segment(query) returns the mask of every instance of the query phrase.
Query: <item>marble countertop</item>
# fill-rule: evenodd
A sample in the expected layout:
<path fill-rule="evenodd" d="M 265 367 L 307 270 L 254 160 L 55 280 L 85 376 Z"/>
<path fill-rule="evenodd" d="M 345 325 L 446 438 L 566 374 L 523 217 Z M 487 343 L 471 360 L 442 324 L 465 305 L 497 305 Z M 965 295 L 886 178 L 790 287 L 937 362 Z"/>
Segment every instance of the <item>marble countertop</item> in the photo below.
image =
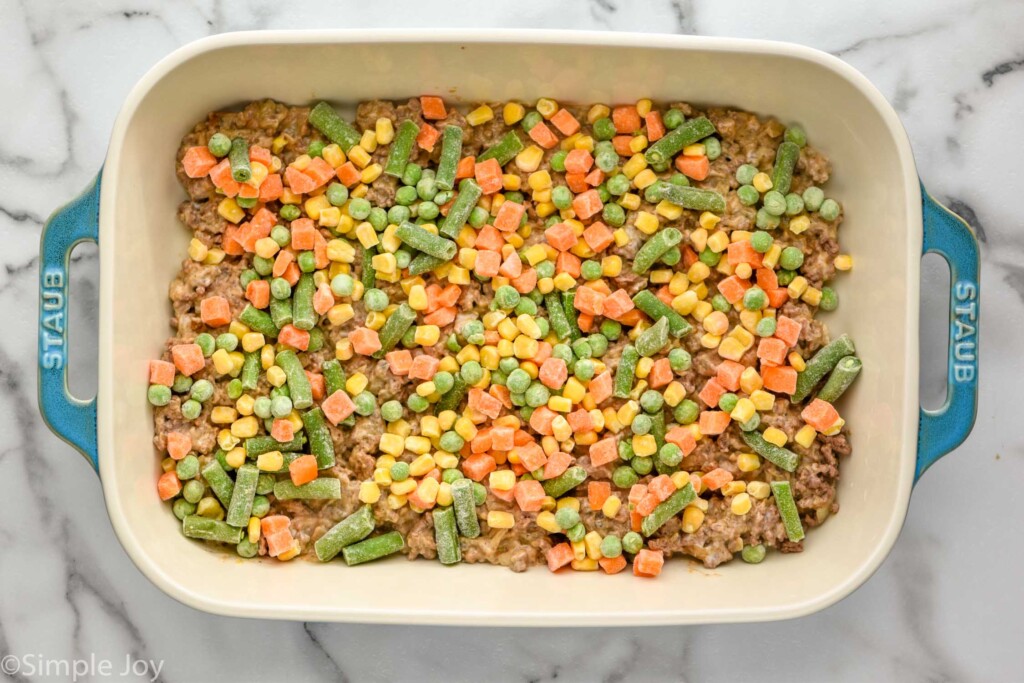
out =
<path fill-rule="evenodd" d="M 1011 425 L 1010 391 L 1023 369 L 1013 336 L 1024 331 L 1024 231 L 1019 210 L 1024 99 L 1024 5 L 1018 0 L 861 1 L 848 3 L 594 0 L 444 3 L 411 1 L 354 3 L 199 0 L 171 3 L 154 0 L 4 0 L 0 33 L 0 131 L 0 309 L 4 323 L 0 348 L 0 654 L 43 660 L 109 659 L 113 677 L 129 666 L 128 679 L 151 680 L 158 663 L 160 681 L 264 679 L 339 680 L 479 679 L 502 680 L 735 680 L 743 674 L 762 680 L 1010 681 L 1024 676 L 1024 598 L 1017 484 L 1024 480 L 1024 439 Z M 149 67 L 177 46 L 212 33 L 244 29 L 399 26 L 501 26 L 650 31 L 799 41 L 838 55 L 865 73 L 892 102 L 907 127 L 925 184 L 975 225 L 982 241 L 984 309 L 981 400 L 976 431 L 967 443 L 929 471 L 916 488 L 901 539 L 875 577 L 843 602 L 808 618 L 772 624 L 645 629 L 547 630 L 432 628 L 287 623 L 231 619 L 201 614 L 166 597 L 136 570 L 111 531 L 98 482 L 85 462 L 47 430 L 36 410 L 35 328 L 38 236 L 46 215 L 85 186 L 101 164 L 114 116 L 128 90 Z M 72 327 L 80 331 L 72 357 L 72 388 L 87 396 L 95 386 L 96 251 L 85 249 L 75 257 Z M 935 396 L 941 343 L 925 343 L 924 394 Z M 942 316 L 942 299 L 927 285 L 923 309 Z M 26 675 L 24 669 L 10 680 L 62 680 L 62 676 Z"/>

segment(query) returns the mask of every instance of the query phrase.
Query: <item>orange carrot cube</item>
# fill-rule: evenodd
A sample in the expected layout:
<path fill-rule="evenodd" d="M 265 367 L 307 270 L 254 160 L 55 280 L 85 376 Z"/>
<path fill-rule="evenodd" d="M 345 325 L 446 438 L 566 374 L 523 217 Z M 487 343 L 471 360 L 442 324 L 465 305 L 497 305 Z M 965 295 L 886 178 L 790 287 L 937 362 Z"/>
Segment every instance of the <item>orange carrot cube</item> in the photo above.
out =
<path fill-rule="evenodd" d="M 438 120 L 446 118 L 447 114 L 446 107 L 442 98 L 435 96 L 420 96 L 420 102 L 423 118 L 430 120 Z"/>
<path fill-rule="evenodd" d="M 166 439 L 166 445 L 169 456 L 175 460 L 182 460 L 192 449 L 192 440 L 189 432 L 168 432 Z"/>
<path fill-rule="evenodd" d="M 550 548 L 546 553 L 546 557 L 547 565 L 550 571 L 554 572 L 571 563 L 574 558 L 574 553 L 571 546 L 567 542 L 562 542 Z"/>
<path fill-rule="evenodd" d="M 172 386 L 174 382 L 175 371 L 175 367 L 172 363 L 161 360 L 151 360 L 149 363 L 149 383 L 167 386 Z"/>
<path fill-rule="evenodd" d="M 550 389 L 556 390 L 561 388 L 568 378 L 568 371 L 566 362 L 560 358 L 551 357 L 544 361 L 539 370 L 538 377 L 543 384 Z"/>
<path fill-rule="evenodd" d="M 567 173 L 575 173 L 584 175 L 589 172 L 593 165 L 594 161 L 593 155 L 589 151 L 582 149 L 574 149 L 569 151 L 564 161 L 564 165 Z"/>
<path fill-rule="evenodd" d="M 718 435 L 724 433 L 731 420 L 729 414 L 723 411 L 702 411 L 699 417 L 699 427 L 702 434 L 707 435 Z"/>
<path fill-rule="evenodd" d="M 572 207 L 578 218 L 585 220 L 600 212 L 604 207 L 597 190 L 591 189 L 575 196 L 572 202 Z"/>
<path fill-rule="evenodd" d="M 797 376 L 797 372 L 792 366 L 780 366 L 776 367 L 772 366 L 764 367 L 763 365 L 761 372 L 764 388 L 777 393 L 792 394 L 796 391 Z"/>
<path fill-rule="evenodd" d="M 596 221 L 586 228 L 583 233 L 583 239 L 594 252 L 600 252 L 612 245 L 614 241 L 613 233 L 605 224 L 600 221 Z"/>
<path fill-rule="evenodd" d="M 160 499 L 165 501 L 176 497 L 183 487 L 181 482 L 173 469 L 162 474 L 159 478 L 157 487 Z"/>
<path fill-rule="evenodd" d="M 202 370 L 205 366 L 205 359 L 199 345 L 192 343 L 173 345 L 170 350 L 173 364 L 182 375 L 190 376 Z"/>
<path fill-rule="evenodd" d="M 351 415 L 355 409 L 354 403 L 346 392 L 339 389 L 326 398 L 321 404 L 321 408 L 327 418 L 332 424 L 337 425 Z"/>
<path fill-rule="evenodd" d="M 556 146 L 558 142 L 558 138 L 544 122 L 539 122 L 531 128 L 528 134 L 530 138 L 544 149 L 550 149 Z"/>
<path fill-rule="evenodd" d="M 369 356 L 379 351 L 382 347 L 377 331 L 366 327 L 359 327 L 349 332 L 349 338 L 352 344 L 354 351 L 359 354 Z"/>
<path fill-rule="evenodd" d="M 528 512 L 536 512 L 541 510 L 544 499 L 546 495 L 542 484 L 536 480 L 523 480 L 516 483 L 513 490 L 515 499 L 521 510 Z"/>
<path fill-rule="evenodd" d="M 565 136 L 571 136 L 580 130 L 580 123 L 568 109 L 562 108 L 551 117 L 550 122 Z"/>
<path fill-rule="evenodd" d="M 635 576 L 649 578 L 657 577 L 661 573 L 664 563 L 664 555 L 662 551 L 646 549 L 640 550 L 634 559 L 633 564 L 633 572 Z"/>
<path fill-rule="evenodd" d="M 278 334 L 278 342 L 286 345 L 298 350 L 303 351 L 307 350 L 310 342 L 310 334 L 308 331 L 299 329 L 290 323 L 281 328 Z"/>
<path fill-rule="evenodd" d="M 191 178 L 199 178 L 204 177 L 209 174 L 211 169 L 218 164 L 216 157 L 209 150 L 206 146 L 193 146 L 187 150 L 182 160 L 183 168 L 187 176 Z"/>
<path fill-rule="evenodd" d="M 609 436 L 590 445 L 589 450 L 589 454 L 592 465 L 599 467 L 616 461 L 619 457 L 617 443 L 615 437 Z"/>
<path fill-rule="evenodd" d="M 839 414 L 831 403 L 821 399 L 815 398 L 811 403 L 807 405 L 801 413 L 802 419 L 809 425 L 819 432 L 825 432 L 832 428 L 840 419 Z"/>
<path fill-rule="evenodd" d="M 606 370 L 593 378 L 588 385 L 588 390 L 597 405 L 611 397 L 613 388 L 613 378 L 610 370 Z"/>

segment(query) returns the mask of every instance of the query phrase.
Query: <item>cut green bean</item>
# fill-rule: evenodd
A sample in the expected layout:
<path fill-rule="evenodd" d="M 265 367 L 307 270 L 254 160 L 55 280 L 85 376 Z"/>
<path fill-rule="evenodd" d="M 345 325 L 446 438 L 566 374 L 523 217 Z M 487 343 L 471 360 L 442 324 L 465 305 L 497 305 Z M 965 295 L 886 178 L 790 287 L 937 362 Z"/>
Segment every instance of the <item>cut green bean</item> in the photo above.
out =
<path fill-rule="evenodd" d="M 681 242 L 683 234 L 676 228 L 668 227 L 663 229 L 644 243 L 635 254 L 633 264 L 633 271 L 638 274 L 646 273 L 666 252 Z"/>
<path fill-rule="evenodd" d="M 564 307 L 560 296 L 558 292 L 554 291 L 544 295 L 545 307 L 547 311 L 551 328 L 559 339 L 566 339 L 571 337 L 572 329 L 566 316 Z"/>
<path fill-rule="evenodd" d="M 380 536 L 369 538 L 352 545 L 342 548 L 343 557 L 348 567 L 376 560 L 401 551 L 405 546 L 404 540 L 401 534 L 395 530 Z"/>
<path fill-rule="evenodd" d="M 463 140 L 463 129 L 457 126 L 449 125 L 442 130 L 442 148 L 435 178 L 435 185 L 442 190 L 453 190 L 458 165 L 461 155 Z"/>
<path fill-rule="evenodd" d="M 308 118 L 309 122 L 332 142 L 338 144 L 346 154 L 361 140 L 361 134 L 350 124 L 343 120 L 327 102 L 320 102 L 311 109 Z"/>
<path fill-rule="evenodd" d="M 656 444 L 659 450 L 665 445 L 666 427 L 664 413 L 664 408 L 658 410 L 655 414 L 651 416 L 651 427 L 650 434 L 655 437 Z M 656 462 L 660 462 L 659 458 Z"/>
<path fill-rule="evenodd" d="M 800 542 L 805 535 L 789 481 L 771 481 L 770 486 L 788 538 L 791 542 Z"/>
<path fill-rule="evenodd" d="M 451 506 L 432 510 L 432 517 L 435 534 L 435 542 L 438 559 L 443 565 L 450 565 L 460 563 L 462 558 L 455 513 Z"/>
<path fill-rule="evenodd" d="M 302 273 L 294 289 L 293 296 L 293 326 L 301 330 L 311 330 L 316 324 L 318 316 L 314 309 L 313 299 L 316 289 L 312 273 Z"/>
<path fill-rule="evenodd" d="M 443 223 L 439 227 L 439 232 L 443 235 L 452 239 L 456 239 L 482 195 L 482 189 L 473 179 L 468 178 L 460 181 L 458 194 Z"/>
<path fill-rule="evenodd" d="M 785 141 L 778 148 L 772 176 L 772 190 L 777 191 L 784 195 L 790 192 L 793 174 L 800 154 L 800 147 L 793 142 Z"/>
<path fill-rule="evenodd" d="M 693 329 L 689 322 L 681 315 L 648 290 L 640 290 L 632 299 L 635 306 L 656 321 L 662 318 L 667 319 L 670 333 L 673 337 L 680 338 L 690 333 Z"/>
<path fill-rule="evenodd" d="M 585 469 L 579 466 L 574 466 L 569 468 L 559 476 L 547 480 L 542 483 L 545 493 L 553 498 L 557 498 L 572 490 L 585 481 L 588 475 Z"/>
<path fill-rule="evenodd" d="M 386 163 L 384 172 L 388 175 L 398 178 L 402 177 L 411 155 L 417 137 L 419 133 L 419 126 L 413 121 L 407 119 L 400 124 L 393 141 Z"/>
<path fill-rule="evenodd" d="M 449 262 L 451 259 L 443 259 L 424 253 L 418 253 L 411 261 L 409 265 L 408 270 L 410 276 L 418 275 L 427 272 L 432 271 Z"/>
<path fill-rule="evenodd" d="M 250 463 L 245 463 L 238 468 L 231 498 L 228 507 L 225 521 L 230 525 L 236 527 L 243 527 L 248 524 L 256 492 L 257 483 L 260 473 L 257 467 Z"/>
<path fill-rule="evenodd" d="M 335 453 L 332 439 L 323 411 L 318 407 L 303 413 L 301 417 L 306 434 L 309 440 L 311 453 L 315 456 L 318 469 L 326 469 L 335 465 Z"/>
<path fill-rule="evenodd" d="M 569 327 L 569 338 L 573 340 L 580 339 L 583 335 L 578 323 L 578 314 L 574 303 L 575 291 L 566 291 L 561 294 L 562 303 L 565 313 L 566 321 Z"/>
<path fill-rule="evenodd" d="M 314 543 L 314 549 L 319 562 L 327 562 L 333 559 L 342 549 L 367 537 L 375 528 L 375 520 L 370 506 L 364 505 L 357 511 L 341 521 L 329 530 Z"/>
<path fill-rule="evenodd" d="M 339 389 L 343 389 L 346 381 L 345 373 L 339 361 L 335 359 L 330 359 L 323 362 L 321 366 L 321 371 L 325 379 L 325 392 L 328 397 Z"/>
<path fill-rule="evenodd" d="M 362 251 L 360 280 L 364 286 L 364 290 L 373 289 L 376 285 L 376 270 L 372 263 L 372 259 L 374 255 L 374 250 L 363 247 Z"/>
<path fill-rule="evenodd" d="M 792 396 L 792 402 L 799 402 L 806 398 L 820 381 L 835 368 L 841 359 L 847 356 L 855 355 L 855 347 L 849 336 L 844 334 L 821 349 L 806 363 L 805 371 L 799 372 L 797 378 L 796 389 Z"/>
<path fill-rule="evenodd" d="M 294 408 L 301 410 L 309 408 L 313 405 L 312 388 L 301 362 L 293 350 L 284 350 L 277 353 L 275 363 L 284 371 L 291 400 Z"/>
<path fill-rule="evenodd" d="M 767 441 L 759 431 L 752 430 L 750 431 L 741 431 L 741 436 L 745 443 L 756 453 L 778 467 L 788 472 L 794 472 L 799 462 L 799 456 L 795 452 Z"/>
<path fill-rule="evenodd" d="M 297 486 L 290 480 L 276 481 L 273 493 L 278 500 L 335 500 L 341 498 L 341 483 L 339 479 L 325 477 L 316 479 L 307 483 Z"/>
<path fill-rule="evenodd" d="M 234 488 L 234 483 L 217 459 L 213 459 L 201 471 L 202 476 L 223 506 L 227 508 L 230 504 Z"/>
<path fill-rule="evenodd" d="M 462 536 L 469 538 L 477 538 L 481 533 L 477 511 L 477 507 L 475 499 L 473 482 L 467 478 L 457 480 L 451 484 L 451 491 L 455 516 L 458 528 Z"/>
<path fill-rule="evenodd" d="M 651 536 L 664 524 L 670 519 L 678 514 L 688 505 L 696 499 L 696 493 L 691 483 L 687 482 L 685 486 L 675 492 L 655 508 L 653 512 L 643 518 L 641 522 L 641 531 L 646 536 Z"/>
<path fill-rule="evenodd" d="M 663 317 L 657 320 L 653 325 L 642 332 L 636 340 L 635 344 L 637 352 L 642 356 L 647 357 L 652 357 L 661 351 L 668 342 L 669 334 L 669 324 L 667 318 Z"/>
<path fill-rule="evenodd" d="M 712 190 L 677 185 L 670 183 L 664 183 L 661 188 L 662 198 L 683 208 L 701 211 L 708 211 L 716 213 L 723 213 L 726 209 L 726 201 L 724 196 Z"/>
<path fill-rule="evenodd" d="M 454 377 L 454 382 L 452 388 L 441 397 L 437 404 L 437 408 L 436 412 L 439 413 L 448 410 L 456 410 L 468 391 L 468 387 L 464 379 L 458 373 Z"/>
<path fill-rule="evenodd" d="M 302 450 L 306 442 L 306 438 L 301 434 L 296 434 L 291 441 L 285 442 L 279 442 L 271 436 L 263 435 L 247 438 L 244 443 L 245 452 L 248 459 L 253 459 L 265 453 L 276 451 L 287 452 L 296 452 Z"/>
<path fill-rule="evenodd" d="M 379 331 L 379 339 L 382 347 L 372 355 L 376 358 L 381 358 L 395 347 L 416 320 L 416 312 L 404 301 L 387 319 Z"/>
<path fill-rule="evenodd" d="M 626 345 L 623 349 L 614 378 L 613 387 L 613 396 L 617 398 L 628 398 L 632 390 L 636 369 L 640 356 L 635 347 L 631 345 Z"/>
<path fill-rule="evenodd" d="M 511 161 L 525 148 L 523 143 L 515 131 L 509 131 L 499 142 L 486 150 L 476 158 L 476 163 L 480 163 L 489 159 L 493 158 L 497 160 L 500 166 L 504 166 Z"/>
<path fill-rule="evenodd" d="M 292 298 L 280 299 L 271 298 L 270 305 L 269 304 L 271 318 L 273 325 L 279 329 L 291 323 L 293 319 L 292 315 L 293 307 Z"/>
<path fill-rule="evenodd" d="M 252 391 L 256 389 L 261 370 L 260 352 L 256 351 L 245 353 L 242 369 L 240 375 L 240 379 L 243 389 L 247 391 Z"/>
<path fill-rule="evenodd" d="M 232 177 L 236 182 L 243 183 L 248 182 L 252 177 L 249 148 L 247 141 L 241 137 L 236 137 L 231 141 L 231 145 L 229 153 L 229 161 L 232 172 Z"/>
<path fill-rule="evenodd" d="M 225 522 L 198 515 L 189 515 L 182 520 L 182 531 L 186 537 L 208 541 L 236 544 L 240 542 L 244 533 L 243 529 L 231 526 Z"/>
<path fill-rule="evenodd" d="M 850 386 L 858 376 L 862 368 L 862 362 L 855 356 L 844 356 L 836 365 L 825 384 L 817 394 L 817 398 L 834 404 Z"/>
<path fill-rule="evenodd" d="M 277 337 L 279 330 L 268 313 L 254 307 L 248 303 L 239 316 L 239 320 L 253 331 L 261 333 L 268 337 Z"/>
<path fill-rule="evenodd" d="M 669 132 L 649 147 L 644 154 L 649 164 L 665 164 L 671 161 L 671 158 L 685 147 L 715 133 L 715 128 L 711 121 L 704 116 L 687 121 Z"/>
<path fill-rule="evenodd" d="M 457 244 L 453 241 L 432 233 L 421 226 L 404 220 L 398 227 L 395 233 L 398 239 L 412 248 L 440 259 L 451 260 L 456 254 L 458 250 Z"/>

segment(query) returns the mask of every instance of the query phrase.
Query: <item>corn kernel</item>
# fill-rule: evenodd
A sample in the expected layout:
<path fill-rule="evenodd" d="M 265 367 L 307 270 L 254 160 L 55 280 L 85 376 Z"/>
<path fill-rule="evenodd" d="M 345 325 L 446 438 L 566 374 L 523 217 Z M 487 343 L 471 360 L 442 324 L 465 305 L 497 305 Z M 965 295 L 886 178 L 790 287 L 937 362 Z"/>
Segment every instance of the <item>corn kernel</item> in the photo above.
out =
<path fill-rule="evenodd" d="M 237 203 L 234 198 L 225 198 L 219 202 L 217 212 L 223 218 L 237 225 L 245 216 L 245 212 Z"/>
<path fill-rule="evenodd" d="M 601 510 L 603 515 L 608 518 L 615 518 L 622 506 L 622 500 L 617 495 L 612 495 L 607 498 L 602 506 Z"/>
<path fill-rule="evenodd" d="M 236 469 L 245 464 L 246 458 L 245 448 L 235 447 L 228 451 L 225 455 L 225 461 L 232 467 Z"/>
<path fill-rule="evenodd" d="M 754 404 L 756 409 L 763 412 L 772 410 L 775 398 L 774 394 L 758 389 L 750 393 L 750 399 Z"/>
<path fill-rule="evenodd" d="M 379 501 L 382 494 L 379 486 L 374 481 L 365 481 L 360 484 L 358 497 L 361 502 L 365 504 L 372 505 Z"/>
<path fill-rule="evenodd" d="M 695 533 L 702 525 L 706 514 L 699 508 L 695 506 L 689 506 L 683 510 L 683 516 L 682 529 L 684 533 Z"/>
<path fill-rule="evenodd" d="M 487 515 L 486 522 L 489 527 L 496 529 L 509 529 L 515 526 L 515 517 L 510 513 L 502 511 L 490 510 Z"/>
<path fill-rule="evenodd" d="M 834 262 L 834 267 L 840 271 L 848 271 L 852 269 L 853 265 L 853 257 L 847 254 L 840 254 L 835 257 Z"/>
<path fill-rule="evenodd" d="M 789 231 L 795 234 L 800 234 L 806 231 L 810 226 L 810 221 L 807 215 L 803 214 L 791 218 L 788 225 Z"/>
<path fill-rule="evenodd" d="M 632 444 L 635 454 L 644 457 L 654 455 L 657 451 L 657 443 L 653 434 L 646 434 L 644 435 L 633 435 Z"/>
<path fill-rule="evenodd" d="M 230 428 L 232 435 L 241 438 L 250 438 L 257 435 L 259 428 L 259 424 L 258 419 L 254 416 L 250 415 L 238 419 L 232 423 Z"/>
<path fill-rule="evenodd" d="M 501 491 L 510 491 L 515 487 L 516 481 L 515 473 L 508 468 L 503 470 L 497 470 L 490 473 L 488 483 L 490 488 Z"/>
<path fill-rule="evenodd" d="M 747 488 L 747 493 L 755 499 L 762 500 L 767 499 L 771 493 L 770 486 L 767 482 L 759 481 L 753 481 L 748 483 Z"/>
<path fill-rule="evenodd" d="M 390 486 L 390 492 L 396 495 L 407 496 L 417 490 L 418 485 L 416 479 L 408 478 L 399 482 L 393 482 Z"/>
<path fill-rule="evenodd" d="M 805 425 L 799 429 L 794 438 L 794 441 L 805 448 L 809 448 L 813 443 L 816 437 L 816 430 L 809 425 Z"/>
<path fill-rule="evenodd" d="M 780 429 L 773 427 L 769 427 L 762 435 L 766 441 L 780 447 L 784 447 L 788 441 L 787 435 Z"/>
<path fill-rule="evenodd" d="M 517 102 L 511 101 L 505 104 L 503 108 L 503 120 L 505 124 L 510 126 L 521 121 L 525 114 L 525 109 L 523 105 Z"/>
<path fill-rule="evenodd" d="M 557 102 L 550 98 L 541 98 L 536 101 L 535 107 L 540 114 L 546 119 L 550 119 L 558 111 L 559 107 Z"/>
<path fill-rule="evenodd" d="M 266 453 L 260 454 L 257 458 L 257 467 L 260 471 L 269 472 L 276 472 L 284 467 L 283 454 L 279 451 L 271 451 Z"/>
<path fill-rule="evenodd" d="M 767 173 L 759 172 L 753 177 L 752 184 L 756 190 L 762 194 L 772 189 L 773 185 L 771 178 Z"/>
<path fill-rule="evenodd" d="M 742 424 L 751 420 L 754 416 L 756 412 L 756 408 L 753 402 L 748 398 L 744 397 L 739 399 L 730 415 L 731 419 Z"/>
<path fill-rule="evenodd" d="M 797 351 L 792 351 L 787 357 L 788 362 L 793 368 L 799 372 L 803 372 L 806 368 L 806 363 Z"/>
<path fill-rule="evenodd" d="M 555 515 L 549 511 L 542 511 L 537 514 L 536 522 L 539 527 L 550 533 L 561 533 L 562 530 L 555 520 Z"/>
<path fill-rule="evenodd" d="M 750 495 L 744 491 L 734 496 L 730 504 L 730 509 L 733 514 L 742 516 L 748 513 L 752 507 L 752 503 Z"/>
<path fill-rule="evenodd" d="M 225 406 L 215 406 L 211 412 L 210 419 L 213 424 L 230 424 L 234 422 L 237 417 L 237 413 L 234 408 Z"/>
<path fill-rule="evenodd" d="M 417 326 L 414 334 L 416 343 L 422 346 L 432 346 L 438 343 L 440 338 L 440 328 L 436 325 L 424 325 Z"/>

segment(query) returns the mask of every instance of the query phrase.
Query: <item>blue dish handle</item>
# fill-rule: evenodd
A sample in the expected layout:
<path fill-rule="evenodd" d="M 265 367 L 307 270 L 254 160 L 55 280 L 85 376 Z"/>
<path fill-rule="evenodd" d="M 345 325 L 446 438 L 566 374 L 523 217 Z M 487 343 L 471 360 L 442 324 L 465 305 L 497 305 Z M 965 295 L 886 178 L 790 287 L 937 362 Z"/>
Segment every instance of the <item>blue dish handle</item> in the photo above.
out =
<path fill-rule="evenodd" d="M 40 255 L 39 361 L 39 403 L 41 414 L 52 431 L 83 454 L 98 472 L 96 412 L 96 398 L 84 402 L 71 395 L 67 386 L 68 336 L 69 257 L 75 246 L 84 241 L 98 242 L 100 179 L 99 173 L 93 183 L 78 197 L 52 214 L 42 231 Z"/>
<path fill-rule="evenodd" d="M 975 422 L 978 402 L 978 346 L 980 277 L 979 248 L 975 234 L 965 221 L 932 198 L 922 186 L 923 234 L 923 253 L 937 253 L 947 261 L 951 275 L 947 388 L 946 402 L 936 410 L 921 409 L 920 416 L 915 481 L 934 462 L 960 445 L 969 434 Z"/>

